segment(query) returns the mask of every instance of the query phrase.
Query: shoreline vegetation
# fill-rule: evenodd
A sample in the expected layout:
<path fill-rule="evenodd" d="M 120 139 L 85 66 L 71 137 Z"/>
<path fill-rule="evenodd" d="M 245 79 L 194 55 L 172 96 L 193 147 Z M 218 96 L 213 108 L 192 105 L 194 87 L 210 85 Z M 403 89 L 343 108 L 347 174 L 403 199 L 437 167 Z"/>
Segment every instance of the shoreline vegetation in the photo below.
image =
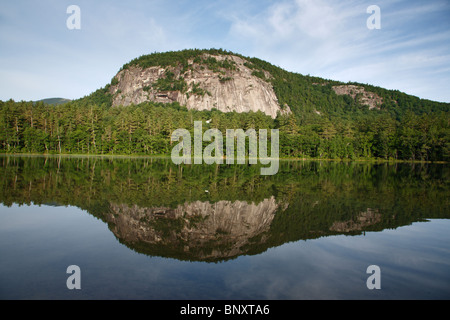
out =
<path fill-rule="evenodd" d="M 207 129 L 216 128 L 222 133 L 229 129 L 254 129 L 257 133 L 261 129 L 279 129 L 279 159 L 329 159 L 346 161 L 363 160 L 438 162 L 447 162 L 450 157 L 450 132 L 447 112 L 440 112 L 418 115 L 408 111 L 401 119 L 396 119 L 381 111 L 367 110 L 361 113 L 354 113 L 348 110 L 341 115 L 330 115 L 326 118 L 308 113 L 280 115 L 274 120 L 261 112 L 238 113 L 234 112 L 224 113 L 217 110 L 205 111 L 190 110 L 179 105 L 162 105 L 148 102 L 138 105 L 115 107 L 88 103 L 81 101 L 57 105 L 27 102 L 16 102 L 12 101 L 0 102 L 0 153 L 37 154 L 65 154 L 170 156 L 175 143 L 171 139 L 172 133 L 180 127 L 193 133 L 195 121 L 203 121 L 203 134 Z M 203 141 L 202 150 L 211 142 Z"/>
<path fill-rule="evenodd" d="M 69 157 L 80 158 L 126 158 L 131 159 L 135 158 L 140 159 L 171 159 L 171 155 L 154 155 L 132 154 L 80 154 L 60 153 L 62 154 L 54 153 L 14 153 L 0 152 L 0 156 L 25 157 L 64 157 L 71 158 Z M 318 161 L 341 162 L 356 162 L 379 163 L 407 163 L 419 164 L 421 163 L 446 164 L 449 162 L 440 160 L 438 161 L 416 160 L 408 159 L 410 160 L 394 159 L 347 159 L 333 158 L 309 158 L 287 157 L 272 158 L 281 161 Z M 220 164 L 213 163 L 211 166 Z M 225 163 L 224 163 L 221 165 L 230 165 Z M 225 161 L 226 156 L 222 157 Z M 246 161 L 250 159 L 247 156 Z M 233 165 L 238 165 L 240 164 L 234 163 Z M 204 162 L 202 165 L 206 165 Z M 262 165 L 259 162 L 258 165 Z"/>

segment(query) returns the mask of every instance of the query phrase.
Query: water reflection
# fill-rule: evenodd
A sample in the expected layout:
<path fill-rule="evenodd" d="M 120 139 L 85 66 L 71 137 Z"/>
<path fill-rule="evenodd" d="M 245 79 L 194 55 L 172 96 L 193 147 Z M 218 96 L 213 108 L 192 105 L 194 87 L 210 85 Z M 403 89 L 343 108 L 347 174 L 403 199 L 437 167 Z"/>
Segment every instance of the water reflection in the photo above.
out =
<path fill-rule="evenodd" d="M 382 217 L 378 209 L 367 208 L 367 211 L 363 212 L 356 216 L 356 219 L 352 219 L 345 221 L 335 221 L 329 229 L 331 231 L 346 233 L 363 230 L 370 226 L 376 225 L 377 223 L 381 222 Z"/>
<path fill-rule="evenodd" d="M 15 204 L 43 204 L 57 206 L 75 206 L 87 211 L 105 223 L 118 240 L 131 249 L 144 254 L 193 261 L 221 261 L 260 253 L 288 242 L 341 234 L 357 235 L 406 225 L 429 218 L 450 218 L 448 199 L 448 169 L 443 165 L 386 164 L 282 161 L 277 176 L 261 176 L 258 167 L 241 165 L 225 166 L 173 165 L 169 159 L 77 157 L 15 157 L 1 156 L 0 161 L 1 189 L 0 202 L 8 206 Z"/>
<path fill-rule="evenodd" d="M 245 247 L 249 245 L 251 239 L 261 235 L 260 245 L 266 238 L 262 235 L 268 232 L 276 212 L 282 206 L 272 197 L 257 203 L 249 203 L 245 201 L 219 201 L 214 203 L 199 201 L 181 204 L 174 208 L 164 207 L 143 208 L 135 205 L 131 207 L 125 204 L 111 204 L 110 214 L 105 217 L 112 231 L 120 241 L 137 251 L 151 255 L 169 255 L 182 259 L 209 261 L 214 261 L 232 258 L 246 253 Z"/>

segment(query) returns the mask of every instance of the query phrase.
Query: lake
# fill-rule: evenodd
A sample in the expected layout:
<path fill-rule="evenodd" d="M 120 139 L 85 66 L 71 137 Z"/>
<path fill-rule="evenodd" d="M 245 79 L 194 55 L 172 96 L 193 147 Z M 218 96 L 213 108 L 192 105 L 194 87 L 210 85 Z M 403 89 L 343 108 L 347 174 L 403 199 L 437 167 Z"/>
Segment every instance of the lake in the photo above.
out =
<path fill-rule="evenodd" d="M 382 163 L 315 161 L 281 161 L 278 173 L 273 176 L 261 176 L 258 165 L 174 165 L 170 159 L 113 157 L 5 156 L 0 157 L 0 299 L 251 299 L 292 300 L 315 299 L 450 299 L 450 242 L 449 171 L 447 164 Z M 79 266 L 78 281 L 81 289 L 69 289 L 67 267 Z M 378 266 L 378 271 L 368 271 L 369 266 Z M 369 283 L 378 284 L 379 288 L 369 288 Z"/>

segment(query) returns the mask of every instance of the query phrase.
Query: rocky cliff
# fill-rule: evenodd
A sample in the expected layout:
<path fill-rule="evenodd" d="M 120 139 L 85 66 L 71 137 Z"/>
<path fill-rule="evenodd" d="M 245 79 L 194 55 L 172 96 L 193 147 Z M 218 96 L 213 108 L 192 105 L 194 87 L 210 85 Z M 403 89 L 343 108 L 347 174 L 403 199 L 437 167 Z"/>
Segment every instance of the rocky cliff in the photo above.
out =
<path fill-rule="evenodd" d="M 362 86 L 350 85 L 340 85 L 338 86 L 333 86 L 334 92 L 339 95 L 348 95 L 350 96 L 359 103 L 363 105 L 367 105 L 369 108 L 369 110 L 375 109 L 379 110 L 383 102 L 383 99 L 375 93 L 366 91 Z"/>
<path fill-rule="evenodd" d="M 200 56 L 188 60 L 186 65 L 153 66 L 145 67 L 138 65 L 132 65 L 120 71 L 114 78 L 109 89 L 113 99 L 113 106 L 136 104 L 148 101 L 166 103 L 177 102 L 189 109 L 204 110 L 210 110 L 214 108 L 224 112 L 255 112 L 260 111 L 274 118 L 280 113 L 291 113 L 288 106 L 281 107 L 271 84 L 265 80 L 271 77 L 268 72 L 259 74 L 249 67 L 248 63 L 244 58 L 233 55 L 213 55 L 205 53 Z"/>

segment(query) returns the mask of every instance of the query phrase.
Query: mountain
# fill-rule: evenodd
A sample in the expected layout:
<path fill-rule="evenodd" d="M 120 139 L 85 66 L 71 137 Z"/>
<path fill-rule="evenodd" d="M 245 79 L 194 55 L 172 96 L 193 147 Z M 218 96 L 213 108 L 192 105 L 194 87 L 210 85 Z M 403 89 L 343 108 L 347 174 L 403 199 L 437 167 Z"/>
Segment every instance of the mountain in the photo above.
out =
<path fill-rule="evenodd" d="M 449 118 L 450 104 L 423 99 L 395 90 L 389 90 L 367 84 L 341 82 L 287 71 L 260 59 L 247 57 L 220 49 L 186 50 L 143 55 L 123 65 L 109 84 L 82 98 L 57 105 L 58 100 L 45 100 L 50 103 L 0 101 L 0 151 L 11 153 L 24 152 L 81 154 L 170 155 L 173 148 L 172 134 L 178 127 L 193 131 L 194 121 L 204 121 L 203 130 L 217 128 L 223 133 L 228 129 L 279 129 L 280 158 L 344 159 L 349 160 L 363 159 L 445 161 L 450 160 L 450 127 Z"/>
<path fill-rule="evenodd" d="M 313 113 L 319 115 L 340 115 L 350 112 L 384 111 L 399 119 L 407 110 L 418 114 L 449 110 L 450 104 L 431 101 L 408 95 L 397 90 L 389 90 L 361 83 L 345 83 L 287 71 L 257 58 L 251 58 L 221 49 L 190 49 L 184 50 L 144 55 L 131 61 L 123 66 L 106 87 L 97 91 L 91 97 L 101 98 L 112 106 L 138 104 L 145 102 L 168 103 L 177 103 L 190 109 L 201 110 L 209 110 L 216 109 L 223 112 L 261 112 L 274 118 L 279 114 L 293 113 L 297 116 L 302 116 L 306 113 Z"/>

